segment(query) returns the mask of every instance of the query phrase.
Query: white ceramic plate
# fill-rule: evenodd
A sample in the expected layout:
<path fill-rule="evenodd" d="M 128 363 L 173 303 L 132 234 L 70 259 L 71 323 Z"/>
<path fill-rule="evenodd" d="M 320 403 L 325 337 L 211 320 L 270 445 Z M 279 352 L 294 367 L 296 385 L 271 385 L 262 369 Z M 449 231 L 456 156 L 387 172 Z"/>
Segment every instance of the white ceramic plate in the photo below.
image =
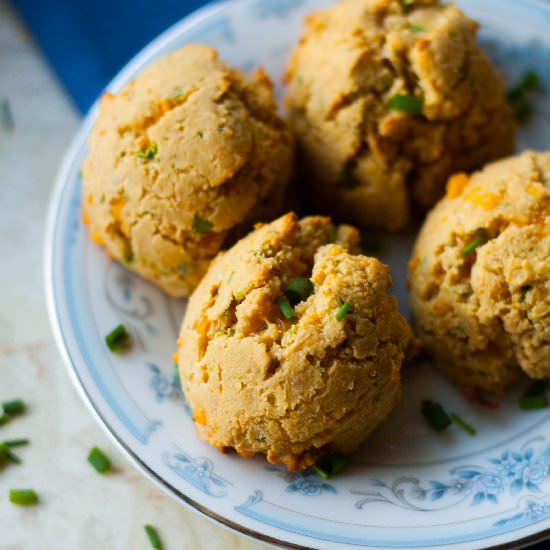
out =
<path fill-rule="evenodd" d="M 80 168 L 86 152 L 85 142 L 96 115 L 96 107 L 86 119 L 63 164 L 52 203 L 46 247 L 46 277 L 49 308 L 57 340 L 75 384 L 108 433 L 149 477 L 178 499 L 219 522 L 245 534 L 287 547 L 330 548 L 483 548 L 501 545 L 513 547 L 550 536 L 550 411 L 521 412 L 516 404 L 521 387 L 504 397 L 498 410 L 492 412 L 470 403 L 427 367 L 410 368 L 405 375 L 405 396 L 399 408 L 352 459 L 348 470 L 326 482 L 310 471 L 291 474 L 260 459 L 249 460 L 221 454 L 198 439 L 181 393 L 171 359 L 185 303 L 168 298 L 155 288 L 107 259 L 100 249 L 91 244 L 80 221 Z M 262 64 L 279 86 L 287 54 L 299 35 L 303 18 L 310 10 L 331 4 L 330 0 L 242 0 L 211 5 L 176 25 L 140 53 L 108 87 L 113 92 L 153 60 L 189 42 L 202 42 L 218 48 L 224 60 L 246 71 Z M 515 82 L 528 68 L 535 68 L 550 89 L 550 5 L 534 0 L 460 0 L 457 4 L 482 23 L 481 42 L 509 82 Z M 479 430 L 474 438 L 454 427 L 443 434 L 434 434 L 419 415 L 421 400 L 431 398 L 458 412 Z M 536 99 L 536 117 L 521 130 L 519 148 L 550 149 L 550 100 L 541 93 Z M 406 312 L 404 276 L 411 238 L 393 238 L 386 243 L 386 254 L 380 257 L 391 264 L 400 306 Z M 135 344 L 130 353 L 121 356 L 108 353 L 103 337 L 121 321 L 131 330 Z"/>

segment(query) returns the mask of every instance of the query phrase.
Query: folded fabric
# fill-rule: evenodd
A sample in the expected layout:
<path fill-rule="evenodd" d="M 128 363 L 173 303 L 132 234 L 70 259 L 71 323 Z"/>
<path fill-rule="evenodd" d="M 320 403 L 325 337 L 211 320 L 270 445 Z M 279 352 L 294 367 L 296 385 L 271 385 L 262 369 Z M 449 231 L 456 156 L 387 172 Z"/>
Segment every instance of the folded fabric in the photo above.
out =
<path fill-rule="evenodd" d="M 162 0 L 154 2 L 143 0 L 95 0 L 91 2 L 76 0 L 13 0 L 13 4 L 18 11 L 56 73 L 81 112 L 86 112 L 107 84 L 128 61 L 155 37 L 189 13 L 207 3 L 205 0 Z"/>

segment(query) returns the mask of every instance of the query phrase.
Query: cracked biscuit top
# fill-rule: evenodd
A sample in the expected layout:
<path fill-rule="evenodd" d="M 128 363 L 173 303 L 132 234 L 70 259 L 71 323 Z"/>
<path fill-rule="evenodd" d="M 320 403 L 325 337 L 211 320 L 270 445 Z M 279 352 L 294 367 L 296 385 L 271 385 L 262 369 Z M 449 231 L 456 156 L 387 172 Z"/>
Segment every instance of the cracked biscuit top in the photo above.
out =
<path fill-rule="evenodd" d="M 290 176 L 292 160 L 291 136 L 285 124 L 277 115 L 270 82 L 261 70 L 247 82 L 240 73 L 221 62 L 213 49 L 198 45 L 189 45 L 167 56 L 146 69 L 115 95 L 107 93 L 101 99 L 98 119 L 89 139 L 89 153 L 83 168 L 83 217 L 95 242 L 102 244 L 110 255 L 174 296 L 186 296 L 193 290 L 213 257 L 226 242 L 253 223 L 277 214 Z"/>
<path fill-rule="evenodd" d="M 410 301 L 416 333 L 442 371 L 458 384 L 499 391 L 523 372 L 533 378 L 550 378 L 550 153 L 527 153 L 492 164 L 470 178 L 462 173 L 449 178 L 447 195 L 429 215 L 419 235 L 409 268 Z"/>
<path fill-rule="evenodd" d="M 194 420 L 200 436 L 215 446 L 235 448 L 241 455 L 266 454 L 269 461 L 284 463 L 290 469 L 306 468 L 322 454 L 353 451 L 390 412 L 400 395 L 400 367 L 412 332 L 397 310 L 395 299 L 386 294 L 391 283 L 387 267 L 377 260 L 358 254 L 359 232 L 348 226 L 334 226 L 327 217 L 311 217 L 298 221 L 294 214 L 288 214 L 268 225 L 262 226 L 215 259 L 190 300 L 182 326 L 179 344 L 179 363 L 182 386 L 194 413 Z"/>
<path fill-rule="evenodd" d="M 477 168 L 487 162 L 510 154 L 514 151 L 515 129 L 512 113 L 505 99 L 501 78 L 476 43 L 477 25 L 453 5 L 440 4 L 435 0 L 344 0 L 330 8 L 310 15 L 302 38 L 292 54 L 287 70 L 288 93 L 286 101 L 291 127 L 297 137 L 297 150 L 303 176 L 318 209 L 362 226 L 373 226 L 394 230 L 404 228 L 414 210 L 421 212 L 432 206 L 443 193 L 445 181 L 452 172 Z"/>

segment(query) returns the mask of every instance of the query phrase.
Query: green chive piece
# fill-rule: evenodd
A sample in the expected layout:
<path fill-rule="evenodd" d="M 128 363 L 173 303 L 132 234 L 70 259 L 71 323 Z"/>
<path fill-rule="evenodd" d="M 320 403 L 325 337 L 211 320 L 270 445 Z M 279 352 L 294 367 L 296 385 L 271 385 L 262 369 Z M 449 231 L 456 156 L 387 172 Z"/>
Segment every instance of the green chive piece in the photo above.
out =
<path fill-rule="evenodd" d="M 197 137 L 201 139 L 205 138 L 204 137 L 204 133 L 202 131 L 198 131 L 197 133 Z"/>
<path fill-rule="evenodd" d="M 519 405 L 522 410 L 534 410 L 547 408 L 550 404 L 548 399 L 545 394 L 548 387 L 548 380 L 539 380 L 530 386 L 519 400 Z"/>
<path fill-rule="evenodd" d="M 2 444 L 6 445 L 6 446 L 11 448 L 16 447 L 25 446 L 29 444 L 31 440 L 27 439 L 16 439 L 12 440 L 7 440 L 2 442 Z"/>
<path fill-rule="evenodd" d="M 278 301 L 278 305 L 284 317 L 290 321 L 294 322 L 298 320 L 297 316 L 294 310 L 287 297 L 285 296 Z"/>
<path fill-rule="evenodd" d="M 9 449 L 7 445 L 3 443 L 1 444 L 0 445 L 0 467 L 4 465 L 5 463 L 9 461 Z"/>
<path fill-rule="evenodd" d="M 11 489 L 9 493 L 9 499 L 12 504 L 19 506 L 23 506 L 36 505 L 38 502 L 38 497 L 36 493 L 33 489 Z"/>
<path fill-rule="evenodd" d="M 518 101 L 523 98 L 526 93 L 534 89 L 539 85 L 540 79 L 537 73 L 533 71 L 529 71 L 523 76 L 522 80 L 515 85 L 508 91 L 506 95 L 509 102 L 513 103 Z"/>
<path fill-rule="evenodd" d="M 313 283 L 307 278 L 299 277 L 290 281 L 284 291 L 284 293 L 292 306 L 294 306 L 308 298 L 313 293 L 314 289 Z"/>
<path fill-rule="evenodd" d="M 105 337 L 105 341 L 107 346 L 111 352 L 115 352 L 119 350 L 125 346 L 129 338 L 129 334 L 127 330 L 123 324 L 120 324 L 114 329 Z"/>
<path fill-rule="evenodd" d="M 424 32 L 424 28 L 422 26 L 415 24 L 411 24 L 409 28 L 412 31 L 410 32 L 417 33 Z"/>
<path fill-rule="evenodd" d="M 462 256 L 467 256 L 471 253 L 477 248 L 483 244 L 487 241 L 487 232 L 482 228 L 477 230 L 476 235 L 472 241 L 461 251 Z"/>
<path fill-rule="evenodd" d="M 6 415 L 11 416 L 21 414 L 25 412 L 25 406 L 24 402 L 20 399 L 14 400 L 2 403 L 2 407 L 3 411 Z"/>
<path fill-rule="evenodd" d="M 240 303 L 241 302 L 245 299 L 246 296 L 245 293 L 246 292 L 240 291 L 235 294 L 234 295 L 235 300 Z"/>
<path fill-rule="evenodd" d="M 514 110 L 514 116 L 516 121 L 521 122 L 527 119 L 533 114 L 534 110 L 532 103 L 528 102 L 521 102 Z"/>
<path fill-rule="evenodd" d="M 156 143 L 152 143 L 150 147 L 149 148 L 145 150 L 141 150 L 137 152 L 137 156 L 142 159 L 149 160 L 153 160 L 156 156 L 158 152 L 158 147 Z"/>
<path fill-rule="evenodd" d="M 14 129 L 14 124 L 13 117 L 9 101 L 5 99 L 0 102 L 0 114 L 1 112 L 0 118 L 2 127 L 11 133 Z"/>
<path fill-rule="evenodd" d="M 543 409 L 547 408 L 550 404 L 547 397 L 544 395 L 536 395 L 534 396 L 522 396 L 519 401 L 520 408 L 523 410 L 534 410 Z"/>
<path fill-rule="evenodd" d="M 475 436 L 478 432 L 469 424 L 457 414 L 455 413 L 450 414 L 452 420 L 460 427 L 471 436 Z"/>
<path fill-rule="evenodd" d="M 341 306 L 338 310 L 335 316 L 336 320 L 341 322 L 344 318 L 349 312 L 351 308 L 351 304 L 350 303 L 346 301 Z"/>
<path fill-rule="evenodd" d="M 235 274 L 235 273 L 233 270 L 229 275 L 227 279 L 227 284 L 230 285 L 231 285 L 233 278 Z"/>
<path fill-rule="evenodd" d="M 313 470 L 324 479 L 329 479 L 335 475 L 348 465 L 348 461 L 344 456 L 340 455 L 334 455 L 330 457 L 325 457 L 318 460 L 312 467 Z"/>
<path fill-rule="evenodd" d="M 20 458 L 14 453 L 10 450 L 8 448 L 7 457 L 8 459 L 11 463 L 19 465 L 23 463 L 22 462 Z"/>
<path fill-rule="evenodd" d="M 451 419 L 444 410 L 440 404 L 428 400 L 422 402 L 421 411 L 426 420 L 435 431 L 442 431 L 452 424 Z"/>
<path fill-rule="evenodd" d="M 134 260 L 134 253 L 135 252 L 131 251 L 125 256 L 125 259 L 126 263 L 132 263 Z"/>
<path fill-rule="evenodd" d="M 520 288 L 521 295 L 520 296 L 519 303 L 521 303 L 525 302 L 525 301 L 527 294 L 532 288 L 530 285 L 525 285 Z"/>
<path fill-rule="evenodd" d="M 206 233 L 212 229 L 214 224 L 212 222 L 197 215 L 195 215 L 192 227 L 194 231 L 200 234 Z"/>
<path fill-rule="evenodd" d="M 95 447 L 89 452 L 87 459 L 88 461 L 97 472 L 101 474 L 107 473 L 111 468 L 111 462 L 99 448 Z"/>
<path fill-rule="evenodd" d="M 223 124 L 219 124 L 217 128 L 218 132 L 223 132 L 225 129 L 225 125 Z"/>
<path fill-rule="evenodd" d="M 394 94 L 390 99 L 388 103 L 388 108 L 394 111 L 401 112 L 411 115 L 420 115 L 422 112 L 424 101 L 423 99 L 412 96 L 400 94 Z"/>
<path fill-rule="evenodd" d="M 163 546 L 154 527 L 149 524 L 144 525 L 144 529 L 152 547 L 157 550 L 162 550 Z"/>
<path fill-rule="evenodd" d="M 0 415 L 0 426 L 7 423 L 8 422 L 10 417 L 6 414 L 2 412 Z"/>

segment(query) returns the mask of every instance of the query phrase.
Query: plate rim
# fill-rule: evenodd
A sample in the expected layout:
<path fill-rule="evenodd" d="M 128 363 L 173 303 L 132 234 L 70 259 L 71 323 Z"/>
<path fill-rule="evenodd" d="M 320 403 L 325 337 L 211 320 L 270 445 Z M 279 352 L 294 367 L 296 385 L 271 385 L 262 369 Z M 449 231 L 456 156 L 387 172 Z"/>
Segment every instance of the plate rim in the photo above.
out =
<path fill-rule="evenodd" d="M 57 215 L 61 205 L 61 198 L 68 183 L 71 169 L 95 122 L 99 106 L 99 97 L 94 102 L 84 117 L 65 154 L 58 170 L 48 204 L 43 245 L 42 274 L 49 322 L 57 348 L 74 387 L 97 423 L 126 459 L 131 464 L 165 493 L 175 500 L 206 519 L 230 531 L 254 540 L 278 547 L 302 550 L 315 550 L 315 547 L 307 546 L 278 539 L 226 518 L 196 501 L 175 487 L 146 464 L 125 442 L 97 407 L 80 377 L 63 332 L 60 313 L 55 300 L 53 253 L 53 239 L 55 234 Z M 153 56 L 162 46 L 208 19 L 239 4 L 244 4 L 248 0 L 213 0 L 174 23 L 144 47 L 129 60 L 107 85 L 105 90 L 117 90 L 129 80 L 129 76 L 137 70 L 140 65 L 147 65 Z M 550 540 L 550 526 L 542 531 L 511 541 L 483 547 L 492 550 L 514 550 L 533 544 Z M 547 10 L 550 16 L 550 5 L 544 0 L 520 0 L 526 5 Z M 482 543 L 484 538 L 470 543 Z"/>

